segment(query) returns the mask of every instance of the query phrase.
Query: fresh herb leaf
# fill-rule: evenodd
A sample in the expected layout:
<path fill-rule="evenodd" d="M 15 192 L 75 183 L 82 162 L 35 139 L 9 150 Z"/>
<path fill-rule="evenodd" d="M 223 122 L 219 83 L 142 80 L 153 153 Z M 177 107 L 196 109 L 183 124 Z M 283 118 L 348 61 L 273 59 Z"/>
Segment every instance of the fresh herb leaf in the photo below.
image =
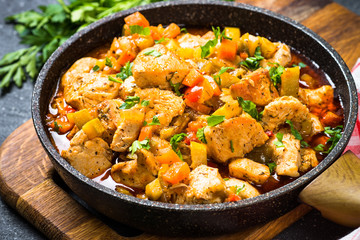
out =
<path fill-rule="evenodd" d="M 182 160 L 183 160 L 182 155 L 180 149 L 178 149 L 178 144 L 182 141 L 187 137 L 187 134 L 183 133 L 179 133 L 181 134 L 175 134 L 170 140 L 170 144 L 172 147 L 172 148 L 177 154 L 180 158 Z"/>
<path fill-rule="evenodd" d="M 149 105 L 150 102 L 147 100 L 142 100 L 141 103 L 141 105 L 145 107 Z"/>
<path fill-rule="evenodd" d="M 136 96 L 128 96 L 126 100 L 124 102 L 120 107 L 120 109 L 129 109 L 131 108 L 140 102 L 140 97 Z"/>
<path fill-rule="evenodd" d="M 270 173 L 271 175 L 274 171 L 276 167 L 277 166 L 275 162 L 270 162 L 272 163 L 267 163 L 267 164 L 269 168 Z"/>
<path fill-rule="evenodd" d="M 322 144 L 318 144 L 318 145 L 314 147 L 314 150 L 320 152 L 324 152 L 324 147 L 326 147 Z"/>
<path fill-rule="evenodd" d="M 159 120 L 157 116 L 155 115 L 154 115 L 151 123 L 147 124 L 150 126 L 155 125 L 161 125 Z"/>
<path fill-rule="evenodd" d="M 113 65 L 111 61 L 107 56 L 105 60 L 105 65 L 111 68 L 113 67 Z"/>
<path fill-rule="evenodd" d="M 156 57 L 160 57 L 162 54 L 156 50 L 154 49 L 150 50 L 149 50 L 143 53 L 144 55 L 148 56 L 148 55 Z"/>
<path fill-rule="evenodd" d="M 293 124 L 290 120 L 286 119 L 286 121 L 285 122 L 290 125 L 291 130 L 291 134 L 295 137 L 295 139 L 299 140 L 303 140 L 302 136 L 301 135 L 295 128 Z"/>
<path fill-rule="evenodd" d="M 262 57 L 261 54 L 261 50 L 259 46 L 255 49 L 254 57 L 250 57 L 246 58 L 246 60 L 239 63 L 239 64 L 244 66 L 249 69 L 254 70 L 258 69 L 260 66 L 260 61 L 264 59 L 263 55 Z"/>
<path fill-rule="evenodd" d="M 117 80 L 117 79 L 111 76 L 108 76 L 108 80 L 111 81 L 118 83 L 123 83 L 121 80 Z"/>
<path fill-rule="evenodd" d="M 301 61 L 298 65 L 294 64 L 291 66 L 294 67 L 299 66 L 300 68 L 304 68 L 308 66 L 302 62 Z"/>
<path fill-rule="evenodd" d="M 150 28 L 148 27 L 144 27 L 137 25 L 131 25 L 129 26 L 130 30 L 130 34 L 135 34 L 146 35 L 144 36 L 150 35 Z"/>
<path fill-rule="evenodd" d="M 275 65 L 270 68 L 271 67 L 266 67 L 269 71 L 270 78 L 274 85 L 276 89 L 278 89 L 280 84 L 281 84 L 281 76 L 285 69 L 284 67 L 276 63 Z"/>
<path fill-rule="evenodd" d="M 63 127 L 60 125 L 58 125 L 57 121 L 54 121 L 54 129 L 53 130 L 58 133 L 59 133 L 59 129 Z"/>
<path fill-rule="evenodd" d="M 300 143 L 302 148 L 305 148 L 310 146 L 308 143 L 303 140 L 301 140 Z"/>
<path fill-rule="evenodd" d="M 256 104 L 249 100 L 245 100 L 241 97 L 238 97 L 237 99 L 239 104 L 246 113 L 247 113 L 255 119 L 259 121 L 261 120 L 261 113 L 260 115 L 256 107 Z"/>
<path fill-rule="evenodd" d="M 200 141 L 206 144 L 207 142 L 205 137 L 204 130 L 205 127 L 201 128 L 200 127 L 197 131 L 196 136 Z"/>
<path fill-rule="evenodd" d="M 179 90 L 182 85 L 181 86 L 181 82 L 174 84 L 173 84 L 171 80 L 169 82 L 171 87 L 174 89 L 175 93 L 177 96 L 182 96 L 183 94 L 179 91 L 181 90 Z"/>
<path fill-rule="evenodd" d="M 93 72 L 96 72 L 101 68 L 97 65 L 96 65 L 92 68 Z"/>
<path fill-rule="evenodd" d="M 159 44 L 165 41 L 168 41 L 170 39 L 162 37 L 160 40 L 154 40 L 155 44 Z"/>
<path fill-rule="evenodd" d="M 228 178 L 223 178 L 224 181 L 228 181 L 230 179 Z"/>
<path fill-rule="evenodd" d="M 148 124 L 147 121 L 144 120 L 143 125 L 144 126 L 146 126 Z"/>
<path fill-rule="evenodd" d="M 220 75 L 224 73 L 228 70 L 232 70 L 235 68 L 233 67 L 221 67 L 220 72 L 219 70 L 218 74 L 214 74 L 213 77 L 215 82 L 220 86 L 221 86 L 221 79 Z"/>
<path fill-rule="evenodd" d="M 216 39 L 212 40 L 209 40 L 205 45 L 201 46 L 200 45 L 201 51 L 201 58 L 203 58 L 207 57 L 210 53 L 210 49 L 216 45 L 218 40 Z"/>
<path fill-rule="evenodd" d="M 127 79 L 128 77 L 132 76 L 132 69 L 133 63 L 127 62 L 120 70 L 120 74 L 119 72 L 116 76 L 117 78 L 121 78 L 123 80 Z"/>
<path fill-rule="evenodd" d="M 211 115 L 211 116 L 207 118 L 207 120 L 208 126 L 213 127 L 211 126 L 215 126 L 221 123 L 225 120 L 225 116 L 221 115 Z"/>
<path fill-rule="evenodd" d="M 239 195 L 241 191 L 245 188 L 245 184 L 243 184 L 242 187 L 238 187 L 236 184 L 235 188 L 236 186 L 236 195 Z"/>
<path fill-rule="evenodd" d="M 187 33 L 188 33 L 188 30 L 186 28 L 182 28 L 181 27 L 180 32 Z"/>
<path fill-rule="evenodd" d="M 234 152 L 233 142 L 234 141 L 230 140 L 230 146 L 231 152 Z"/>
<path fill-rule="evenodd" d="M 146 139 L 142 141 L 135 140 L 129 148 L 130 153 L 131 151 L 131 156 L 134 155 L 135 152 L 140 149 L 144 149 L 149 150 L 150 148 L 150 146 L 149 139 Z"/>
<path fill-rule="evenodd" d="M 331 143 L 331 145 L 327 151 L 324 153 L 329 153 L 336 145 L 340 139 L 342 135 L 343 126 L 341 125 L 338 126 L 334 128 L 329 127 L 325 127 L 324 129 L 324 133 L 328 135 L 330 137 L 327 141 L 326 143 Z"/>
<path fill-rule="evenodd" d="M 282 141 L 283 139 L 283 135 L 285 134 L 281 133 L 278 133 L 275 135 L 277 139 L 274 141 L 274 145 L 278 148 L 283 147 L 285 147 Z"/>

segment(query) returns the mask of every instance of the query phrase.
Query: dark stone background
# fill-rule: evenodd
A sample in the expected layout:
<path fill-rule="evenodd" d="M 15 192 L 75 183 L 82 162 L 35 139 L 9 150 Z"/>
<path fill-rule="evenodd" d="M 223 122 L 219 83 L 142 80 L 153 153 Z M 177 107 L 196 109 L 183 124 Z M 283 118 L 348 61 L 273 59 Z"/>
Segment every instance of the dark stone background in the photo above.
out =
<path fill-rule="evenodd" d="M 33 87 L 33 82 L 27 80 L 21 89 L 13 86 L 7 89 L 0 90 L 0 144 L 5 140 L 7 136 L 19 126 L 31 118 L 30 107 L 31 95 Z M 333 223 L 321 217 L 320 212 L 313 211 L 287 229 L 274 239 L 337 239 L 347 234 L 352 230 Z M 26 10 L 33 9 L 40 5 L 57 2 L 54 0 L 18 0 L 12 1 L 4 0 L 0 0 L 0 57 L 7 53 L 18 49 L 22 47 L 19 43 L 17 35 L 12 26 L 5 24 L 3 17 Z M 0 199 L 0 239 L 25 239 L 29 240 L 46 239 L 44 235 L 37 230 Z M 360 1 L 356 0 L 335 0 L 356 13 L 360 15 Z"/>

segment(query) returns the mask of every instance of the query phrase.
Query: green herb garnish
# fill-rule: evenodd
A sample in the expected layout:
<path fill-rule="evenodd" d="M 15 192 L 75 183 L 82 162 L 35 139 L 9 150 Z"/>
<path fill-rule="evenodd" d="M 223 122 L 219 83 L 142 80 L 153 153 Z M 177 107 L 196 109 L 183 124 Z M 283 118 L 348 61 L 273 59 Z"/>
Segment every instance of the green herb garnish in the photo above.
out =
<path fill-rule="evenodd" d="M 150 28 L 148 27 L 144 27 L 137 25 L 131 25 L 129 26 L 130 30 L 130 34 L 135 34 L 146 35 L 144 36 L 150 35 Z"/>
<path fill-rule="evenodd" d="M 162 54 L 156 50 L 154 49 L 150 50 L 149 50 L 143 53 L 144 55 L 148 56 L 148 55 L 156 57 L 160 57 Z"/>
<path fill-rule="evenodd" d="M 107 56 L 105 60 L 105 65 L 111 68 L 113 67 L 113 65 L 111 61 Z"/>
<path fill-rule="evenodd" d="M 162 38 L 158 40 L 154 40 L 155 44 L 159 44 L 170 39 L 166 38 L 162 37 Z"/>
<path fill-rule="evenodd" d="M 299 66 L 300 68 L 304 68 L 308 66 L 302 62 L 301 61 L 298 65 L 294 64 L 291 66 L 294 67 Z"/>
<path fill-rule="evenodd" d="M 336 145 L 340 139 L 342 135 L 343 126 L 341 125 L 338 126 L 334 128 L 329 127 L 325 127 L 324 129 L 324 133 L 328 135 L 330 137 L 327 141 L 326 143 L 331 143 L 331 144 L 330 148 L 324 153 L 329 153 Z"/>
<path fill-rule="evenodd" d="M 230 179 L 228 178 L 223 178 L 224 181 L 228 181 Z"/>
<path fill-rule="evenodd" d="M 108 80 L 111 81 L 118 83 L 123 83 L 121 80 L 117 80 L 117 79 L 111 76 L 108 76 Z"/>
<path fill-rule="evenodd" d="M 187 134 L 183 133 L 179 133 L 181 134 L 175 134 L 170 140 L 170 144 L 172 147 L 172 148 L 177 154 L 180 158 L 182 160 L 183 160 L 182 155 L 180 149 L 178 149 L 178 144 L 182 141 L 187 137 Z"/>
<path fill-rule="evenodd" d="M 182 87 L 181 82 L 174 84 L 173 84 L 171 80 L 169 82 L 171 87 L 174 89 L 175 93 L 177 96 L 181 96 L 183 95 L 180 91 L 181 85 Z"/>
<path fill-rule="evenodd" d="M 245 112 L 249 114 L 250 116 L 259 121 L 261 120 L 261 115 L 258 111 L 256 107 L 256 104 L 249 100 L 245 100 L 241 97 L 238 97 L 237 99 L 239 104 Z"/>
<path fill-rule="evenodd" d="M 188 33 L 188 30 L 186 28 L 182 28 L 181 27 L 180 32 L 187 33 Z"/>
<path fill-rule="evenodd" d="M 291 134 L 295 137 L 295 139 L 299 140 L 303 140 L 302 136 L 301 135 L 295 128 L 293 124 L 290 120 L 286 119 L 286 121 L 285 122 L 290 125 L 291 130 Z"/>
<path fill-rule="evenodd" d="M 140 97 L 136 96 L 128 96 L 126 100 L 124 102 L 120 107 L 120 109 L 129 109 L 131 108 L 140 102 Z"/>
<path fill-rule="evenodd" d="M 261 50 L 259 46 L 255 49 L 254 57 L 250 57 L 246 58 L 246 60 L 239 63 L 239 64 L 244 66 L 248 68 L 248 69 L 255 70 L 259 68 L 260 66 L 260 61 L 264 59 L 263 55 L 262 57 L 261 54 Z"/>
<path fill-rule="evenodd" d="M 275 162 L 270 162 L 272 163 L 267 163 L 267 164 L 269 168 L 270 173 L 271 175 L 274 171 L 276 167 L 277 166 Z"/>
<path fill-rule="evenodd" d="M 149 140 L 147 139 L 146 139 L 142 141 L 135 140 L 129 148 L 130 153 L 131 151 L 131 156 L 135 154 L 134 153 L 138 150 L 143 148 L 144 149 L 149 150 L 150 148 Z"/>
<path fill-rule="evenodd" d="M 245 184 L 243 184 L 242 187 L 238 187 L 236 184 L 235 188 L 236 186 L 236 195 L 239 195 L 241 191 L 245 188 Z"/>
<path fill-rule="evenodd" d="M 275 135 L 277 139 L 274 141 L 274 145 L 278 148 L 283 147 L 285 147 L 282 141 L 283 139 L 283 135 L 285 134 L 281 133 L 278 133 Z"/>
<path fill-rule="evenodd" d="M 302 148 L 305 148 L 310 146 L 308 143 L 303 140 L 301 140 L 300 143 Z"/>
<path fill-rule="evenodd" d="M 148 124 L 149 126 L 156 125 L 161 125 L 159 120 L 157 116 L 155 114 L 152 119 L 152 122 Z"/>
<path fill-rule="evenodd" d="M 221 79 L 220 75 L 226 72 L 226 71 L 231 69 L 232 70 L 235 68 L 233 67 L 221 67 L 220 72 L 219 70 L 218 74 L 214 74 L 213 77 L 215 82 L 220 86 L 221 86 Z"/>
<path fill-rule="evenodd" d="M 233 142 L 234 141 L 230 140 L 230 146 L 231 152 L 234 152 Z"/>
<path fill-rule="evenodd" d="M 281 84 L 281 76 L 283 72 L 285 69 L 284 67 L 276 63 L 274 66 L 270 67 L 266 67 L 269 71 L 270 78 L 272 82 L 276 89 L 278 89 L 280 84 Z"/>
<path fill-rule="evenodd" d="M 54 121 L 54 131 L 58 133 L 59 133 L 59 129 L 63 127 L 60 125 L 58 125 L 57 121 Z"/>
<path fill-rule="evenodd" d="M 207 120 L 208 126 L 213 127 L 211 126 L 215 126 L 221 123 L 225 120 L 225 116 L 221 115 L 211 115 L 211 116 L 207 118 Z"/>
<path fill-rule="evenodd" d="M 212 29 L 214 33 L 215 37 L 213 40 L 209 40 L 206 44 L 200 47 L 201 49 L 201 58 L 203 58 L 207 57 L 210 53 L 210 51 L 211 47 L 215 47 L 219 40 L 219 36 L 220 38 L 220 42 L 224 39 L 233 40 L 225 35 L 225 30 L 222 31 L 224 32 L 221 32 L 219 27 L 216 28 L 212 27 Z"/>
<path fill-rule="evenodd" d="M 206 144 L 207 142 L 205 137 L 204 130 L 205 127 L 201 128 L 200 127 L 197 131 L 196 136 L 200 141 Z"/>
<path fill-rule="evenodd" d="M 324 150 L 325 146 L 323 144 L 319 144 L 313 148 L 315 149 L 313 150 L 320 152 L 324 152 Z"/>
<path fill-rule="evenodd" d="M 124 80 L 131 76 L 132 76 L 132 69 L 133 63 L 128 62 L 120 69 L 120 73 L 116 74 L 116 77 L 121 79 Z"/>
<path fill-rule="evenodd" d="M 145 107 L 149 105 L 150 102 L 147 100 L 142 100 L 141 103 L 141 105 Z"/>
<path fill-rule="evenodd" d="M 92 68 L 93 72 L 96 72 L 101 68 L 97 65 L 96 65 Z"/>

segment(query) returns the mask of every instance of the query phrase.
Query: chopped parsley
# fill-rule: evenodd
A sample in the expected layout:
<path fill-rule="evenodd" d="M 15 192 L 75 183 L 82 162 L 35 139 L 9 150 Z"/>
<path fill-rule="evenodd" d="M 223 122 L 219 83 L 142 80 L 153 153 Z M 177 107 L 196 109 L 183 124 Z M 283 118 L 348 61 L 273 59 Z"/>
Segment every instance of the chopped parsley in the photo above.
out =
<path fill-rule="evenodd" d="M 143 125 L 144 126 L 146 126 L 148 124 L 147 121 L 144 120 Z"/>
<path fill-rule="evenodd" d="M 224 181 L 228 181 L 230 179 L 228 178 L 223 178 Z"/>
<path fill-rule="evenodd" d="M 212 29 L 214 33 L 215 37 L 213 40 L 209 40 L 206 44 L 200 47 L 201 49 L 201 58 L 203 58 L 207 57 L 210 53 L 210 51 L 211 47 L 215 47 L 219 40 L 219 36 L 220 38 L 220 42 L 224 39 L 233 40 L 225 35 L 225 31 L 224 29 L 222 33 L 220 30 L 220 27 L 214 28 L 213 26 Z"/>
<path fill-rule="evenodd" d="M 303 140 L 300 141 L 301 147 L 305 148 L 310 146 L 308 143 Z"/>
<path fill-rule="evenodd" d="M 150 50 L 149 50 L 143 53 L 144 55 L 148 56 L 148 55 L 156 57 L 160 57 L 162 54 L 156 50 L 154 49 Z"/>
<path fill-rule="evenodd" d="M 299 140 L 303 140 L 302 136 L 301 135 L 295 128 L 293 124 L 290 120 L 286 119 L 286 121 L 285 122 L 290 125 L 291 130 L 291 134 L 295 137 L 295 139 Z"/>
<path fill-rule="evenodd" d="M 215 82 L 220 86 L 221 84 L 221 79 L 220 75 L 226 72 L 226 71 L 231 69 L 232 70 L 235 68 L 233 67 L 221 67 L 220 72 L 219 70 L 218 74 L 214 74 L 213 77 Z"/>
<path fill-rule="evenodd" d="M 259 113 L 256 107 L 256 104 L 249 100 L 245 100 L 241 97 L 238 97 L 237 99 L 239 104 L 245 112 L 249 114 L 250 116 L 259 121 L 261 120 L 261 117 L 263 115 Z"/>
<path fill-rule="evenodd" d="M 130 153 L 131 151 L 131 156 L 135 154 L 134 153 L 138 150 L 143 148 L 144 149 L 149 150 L 150 148 L 149 139 L 144 139 L 146 140 L 140 141 L 136 140 L 136 142 L 135 140 L 129 148 Z"/>
<path fill-rule="evenodd" d="M 270 67 L 266 67 L 269 71 L 270 78 L 272 82 L 276 89 L 278 89 L 278 88 L 281 83 L 281 76 L 285 69 L 284 67 L 276 63 L 274 66 Z"/>
<path fill-rule="evenodd" d="M 162 38 L 158 40 L 154 40 L 155 44 L 159 44 L 165 41 L 168 41 L 170 39 L 166 38 L 162 37 Z"/>
<path fill-rule="evenodd" d="M 182 28 L 181 27 L 180 32 L 187 33 L 188 33 L 188 30 L 186 28 Z"/>
<path fill-rule="evenodd" d="M 149 105 L 150 102 L 147 100 L 142 100 L 141 103 L 141 105 L 145 107 Z"/>
<path fill-rule="evenodd" d="M 327 149 L 329 150 L 325 150 L 325 146 L 322 144 L 320 144 L 315 147 L 314 146 L 314 150 L 325 153 L 329 153 L 336 145 L 340 139 L 342 135 L 343 126 L 341 125 L 338 126 L 334 128 L 329 127 L 325 127 L 324 129 L 324 132 L 329 138 L 326 143 L 326 144 L 331 143 L 331 146 Z"/>
<path fill-rule="evenodd" d="M 261 54 L 261 50 L 259 46 L 255 49 L 254 57 L 247 57 L 245 61 L 241 61 L 240 64 L 241 65 L 242 65 L 249 69 L 254 70 L 258 69 L 260 66 L 260 61 L 264 59 L 263 55 L 262 57 Z"/>
<path fill-rule="evenodd" d="M 236 184 L 235 188 L 236 186 L 236 195 L 239 195 L 241 191 L 245 188 L 245 184 L 243 184 L 242 187 L 238 187 Z"/>
<path fill-rule="evenodd" d="M 326 147 L 322 144 L 318 144 L 318 145 L 314 147 L 314 150 L 320 152 L 324 152 L 324 147 Z"/>
<path fill-rule="evenodd" d="M 101 68 L 97 65 L 96 65 L 92 68 L 93 72 L 96 72 Z"/>
<path fill-rule="evenodd" d="M 196 136 L 200 141 L 206 144 L 207 142 L 205 137 L 204 130 L 205 127 L 201 128 L 200 127 L 197 131 Z"/>
<path fill-rule="evenodd" d="M 269 162 L 271 163 L 267 163 L 267 164 L 269 168 L 270 173 L 271 175 L 274 171 L 276 167 L 277 166 L 275 162 Z"/>
<path fill-rule="evenodd" d="M 187 134 L 183 133 L 179 133 L 181 134 L 176 134 L 170 139 L 170 143 L 172 147 L 172 148 L 180 158 L 182 160 L 183 160 L 182 155 L 180 149 L 178 149 L 178 144 L 187 137 Z"/>
<path fill-rule="evenodd" d="M 294 67 L 299 66 L 300 68 L 304 68 L 308 66 L 302 62 L 301 61 L 298 65 L 294 64 L 291 66 Z"/>
<path fill-rule="evenodd" d="M 58 133 L 59 133 L 59 128 L 63 128 L 62 127 L 61 125 L 58 125 L 57 121 L 54 121 L 54 126 L 53 130 Z"/>
<path fill-rule="evenodd" d="M 121 68 L 120 73 L 117 74 L 116 77 L 121 79 L 124 80 L 131 76 L 132 76 L 132 69 L 133 63 L 128 62 Z"/>
<path fill-rule="evenodd" d="M 234 141 L 230 140 L 230 146 L 231 152 L 234 152 L 233 142 Z"/>
<path fill-rule="evenodd" d="M 133 34 L 138 33 L 136 34 L 145 35 L 150 35 L 150 28 L 148 27 L 144 27 L 137 25 L 131 25 L 129 26 L 130 30 L 130 33 Z"/>
<path fill-rule="evenodd" d="M 181 82 L 174 84 L 173 84 L 171 80 L 169 82 L 171 87 L 174 89 L 175 93 L 177 96 L 181 96 L 183 95 L 180 91 L 181 86 Z"/>
<path fill-rule="evenodd" d="M 157 116 L 155 114 L 152 119 L 152 122 L 148 124 L 149 126 L 156 125 L 161 125 L 159 120 Z"/>
<path fill-rule="evenodd" d="M 282 141 L 283 139 L 283 135 L 285 134 L 281 133 L 278 133 L 275 135 L 277 139 L 274 141 L 274 145 L 278 148 L 283 147 L 285 147 Z"/>
<path fill-rule="evenodd" d="M 108 80 L 111 81 L 118 83 L 123 83 L 121 80 L 117 80 L 117 79 L 111 76 L 108 76 Z"/>
<path fill-rule="evenodd" d="M 126 100 L 124 102 L 120 107 L 120 109 L 129 109 L 131 108 L 140 102 L 140 97 L 136 96 L 128 96 Z"/>
<path fill-rule="evenodd" d="M 208 126 L 213 127 L 211 126 L 215 126 L 221 123 L 225 120 L 225 116 L 221 115 L 211 115 L 211 116 L 207 118 L 207 120 Z"/>
<path fill-rule="evenodd" d="M 113 67 L 113 65 L 111 61 L 107 56 L 105 60 L 105 65 L 111 68 Z"/>

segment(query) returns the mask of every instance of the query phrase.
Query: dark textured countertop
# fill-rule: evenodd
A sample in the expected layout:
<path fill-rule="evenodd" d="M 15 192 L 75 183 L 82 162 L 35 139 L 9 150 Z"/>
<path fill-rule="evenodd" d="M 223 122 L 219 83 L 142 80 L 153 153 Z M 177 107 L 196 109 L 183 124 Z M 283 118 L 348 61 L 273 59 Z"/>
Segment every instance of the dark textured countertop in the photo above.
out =
<path fill-rule="evenodd" d="M 21 89 L 13 86 L 5 90 L 0 90 L 0 144 L 5 140 L 7 136 L 19 126 L 31 118 L 30 107 L 31 95 L 34 84 L 30 81 L 26 81 Z M 328 221 L 320 216 L 319 212 L 314 210 L 280 234 L 274 239 L 337 239 L 349 233 L 352 229 L 343 227 Z M 5 24 L 3 17 L 25 10 L 33 9 L 37 6 L 57 2 L 54 0 L 18 0 L 14 1 L 0 0 L 0 57 L 9 52 L 22 48 L 18 41 L 18 37 L 12 26 Z M 46 239 L 46 237 L 1 200 L 0 203 L 0 239 L 25 239 L 29 240 L 38 239 Z M 360 1 L 354 0 L 338 0 L 336 1 L 346 6 L 353 11 L 359 14 L 360 10 Z"/>

